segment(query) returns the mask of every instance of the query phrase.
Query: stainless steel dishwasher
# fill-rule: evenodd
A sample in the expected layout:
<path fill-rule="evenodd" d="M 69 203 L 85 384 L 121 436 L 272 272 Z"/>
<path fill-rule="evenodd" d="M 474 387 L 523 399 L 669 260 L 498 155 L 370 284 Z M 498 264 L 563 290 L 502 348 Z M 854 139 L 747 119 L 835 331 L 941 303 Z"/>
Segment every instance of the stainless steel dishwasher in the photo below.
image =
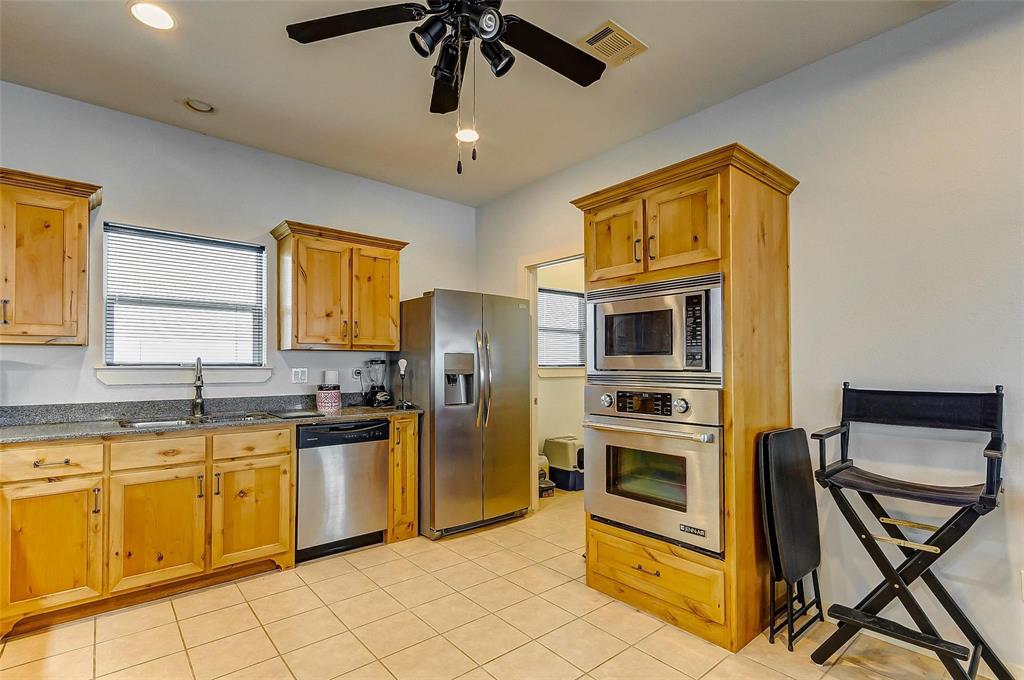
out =
<path fill-rule="evenodd" d="M 389 422 L 385 419 L 326 425 L 298 426 L 298 452 L 296 557 L 299 561 L 383 541 L 386 526 L 388 478 Z"/>

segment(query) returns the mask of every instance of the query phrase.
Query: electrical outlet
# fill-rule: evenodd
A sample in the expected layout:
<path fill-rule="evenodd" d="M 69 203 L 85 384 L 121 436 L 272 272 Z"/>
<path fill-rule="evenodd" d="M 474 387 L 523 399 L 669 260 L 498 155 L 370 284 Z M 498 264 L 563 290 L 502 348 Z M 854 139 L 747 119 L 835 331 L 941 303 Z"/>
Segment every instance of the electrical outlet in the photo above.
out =
<path fill-rule="evenodd" d="M 308 382 L 308 368 L 291 368 L 291 383 L 304 384 Z"/>
<path fill-rule="evenodd" d="M 352 368 L 352 379 L 356 381 L 361 381 L 362 372 L 362 368 Z"/>

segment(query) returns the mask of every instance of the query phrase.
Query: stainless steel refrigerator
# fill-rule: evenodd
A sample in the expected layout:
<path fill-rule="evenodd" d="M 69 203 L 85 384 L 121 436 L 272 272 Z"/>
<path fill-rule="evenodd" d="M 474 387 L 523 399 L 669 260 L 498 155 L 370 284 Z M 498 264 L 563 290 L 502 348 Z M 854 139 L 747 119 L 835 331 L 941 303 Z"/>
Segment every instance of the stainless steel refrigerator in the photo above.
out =
<path fill-rule="evenodd" d="M 401 303 L 401 349 L 392 359 L 406 358 L 405 398 L 424 409 L 420 446 L 420 531 L 432 538 L 525 512 L 531 504 L 530 387 L 530 317 L 527 299 L 439 289 Z M 392 390 L 399 392 L 401 383 L 392 360 Z"/>

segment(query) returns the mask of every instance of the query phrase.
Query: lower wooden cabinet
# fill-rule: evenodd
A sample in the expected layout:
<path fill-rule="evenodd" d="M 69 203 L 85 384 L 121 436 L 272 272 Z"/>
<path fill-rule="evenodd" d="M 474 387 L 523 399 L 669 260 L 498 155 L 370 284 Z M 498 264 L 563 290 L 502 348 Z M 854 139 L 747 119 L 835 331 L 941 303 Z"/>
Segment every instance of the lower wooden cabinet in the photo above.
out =
<path fill-rule="evenodd" d="M 104 480 L 99 475 L 51 482 L 42 481 L 0 487 L 0 611 L 5 619 L 48 608 L 73 604 L 101 596 L 103 586 L 103 542 Z"/>
<path fill-rule="evenodd" d="M 291 549 L 291 456 L 285 455 L 263 458 L 254 458 L 213 464 L 211 566 L 217 567 L 274 555 Z"/>
<path fill-rule="evenodd" d="M 204 464 L 167 469 L 112 475 L 110 481 L 109 566 L 108 588 L 111 593 L 200 573 L 205 570 L 205 540 L 207 483 Z"/>
<path fill-rule="evenodd" d="M 418 529 L 418 415 L 403 416 L 391 419 L 389 486 L 388 501 L 389 505 L 388 518 L 387 543 L 416 537 Z"/>

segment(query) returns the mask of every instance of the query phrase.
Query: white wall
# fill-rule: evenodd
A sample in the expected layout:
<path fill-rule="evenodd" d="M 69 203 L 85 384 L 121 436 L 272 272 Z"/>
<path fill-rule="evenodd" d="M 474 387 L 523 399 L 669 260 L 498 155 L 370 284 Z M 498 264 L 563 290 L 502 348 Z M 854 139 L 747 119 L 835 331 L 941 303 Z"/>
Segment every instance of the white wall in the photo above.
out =
<path fill-rule="evenodd" d="M 582 438 L 583 402 L 583 387 L 585 383 L 585 369 L 539 369 L 537 384 L 537 418 L 535 422 L 535 436 L 538 451 L 542 451 L 544 439 L 572 434 Z M 538 268 L 537 273 L 538 288 L 546 288 L 582 292 L 584 287 L 584 277 L 583 260 L 580 258 Z"/>
<path fill-rule="evenodd" d="M 207 388 L 208 397 L 313 392 L 324 368 L 343 368 L 343 390 L 358 391 L 358 383 L 345 378 L 353 367 L 380 353 L 276 351 L 276 244 L 269 231 L 285 218 L 404 240 L 411 244 L 402 252 L 401 297 L 415 297 L 432 287 L 476 288 L 474 210 L 469 207 L 96 106 L 3 82 L 0 91 L 0 164 L 8 167 L 103 185 L 103 205 L 92 214 L 90 290 L 90 343 L 88 347 L 3 346 L 0 376 L 0 405 L 190 397 L 191 390 L 183 386 L 143 387 L 109 387 L 97 381 L 93 368 L 102 364 L 102 224 L 106 220 L 265 244 L 268 255 L 268 365 L 274 368 L 270 382 L 241 385 L 214 385 Z M 309 367 L 309 385 L 291 385 L 288 367 Z"/>
<path fill-rule="evenodd" d="M 1024 245 L 1024 158 L 1022 132 L 1024 4 L 959 2 L 537 182 L 480 208 L 477 217 L 478 273 L 484 291 L 509 294 L 517 290 L 516 256 L 560 246 L 582 248 L 582 217 L 568 202 L 573 198 L 737 140 L 802 181 L 791 198 L 792 364 L 795 425 L 811 430 L 837 422 L 840 386 L 844 379 L 862 386 L 984 391 L 1005 383 L 1009 455 L 1004 468 L 1007 490 L 1002 508 L 986 517 L 936 570 L 1007 661 L 1024 665 L 1024 604 L 1021 593 L 1024 564 L 1024 349 Z M 895 476 L 924 477 L 943 483 L 980 480 L 982 437 L 972 436 L 955 454 L 924 431 L 905 431 L 894 437 L 855 436 L 854 449 L 867 466 Z M 854 603 L 880 578 L 830 501 L 821 498 L 824 595 L 829 602 Z M 885 451 L 896 452 L 898 461 L 883 462 Z"/>

